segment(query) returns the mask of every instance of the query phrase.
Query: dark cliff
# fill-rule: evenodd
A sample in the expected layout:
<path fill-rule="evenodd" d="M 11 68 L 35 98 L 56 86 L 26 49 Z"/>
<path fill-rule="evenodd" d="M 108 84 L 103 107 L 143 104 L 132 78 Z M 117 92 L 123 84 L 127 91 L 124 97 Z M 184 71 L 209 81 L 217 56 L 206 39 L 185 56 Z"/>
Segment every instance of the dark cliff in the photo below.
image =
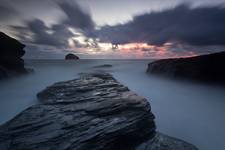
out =
<path fill-rule="evenodd" d="M 166 59 L 156 61 L 149 64 L 148 67 L 147 72 L 155 74 L 163 75 L 168 76 L 174 78 L 179 78 L 188 79 L 207 82 L 214 83 L 220 83 L 224 84 L 225 82 L 225 72 L 224 68 L 225 62 L 225 52 L 219 52 L 221 53 L 217 53 L 199 56 L 187 58 Z"/>
<path fill-rule="evenodd" d="M 24 61 L 22 58 L 22 57 L 25 53 L 24 48 L 26 46 L 15 39 L 8 36 L 2 32 L 0 32 L 0 79 L 15 75 L 16 74 L 20 74 L 27 73 L 27 71 L 24 67 Z"/>

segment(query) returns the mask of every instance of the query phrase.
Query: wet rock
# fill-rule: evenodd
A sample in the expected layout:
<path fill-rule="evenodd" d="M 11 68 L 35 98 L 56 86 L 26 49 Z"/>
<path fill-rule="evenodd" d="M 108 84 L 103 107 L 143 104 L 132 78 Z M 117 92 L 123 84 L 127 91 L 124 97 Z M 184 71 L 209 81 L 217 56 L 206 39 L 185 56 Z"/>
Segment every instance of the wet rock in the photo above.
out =
<path fill-rule="evenodd" d="M 25 53 L 24 49 L 25 45 L 20 43 L 19 41 L 8 36 L 2 32 L 0 32 L 0 79 L 9 77 L 11 76 L 15 76 L 15 75 L 27 73 L 27 71 L 24 67 L 24 62 L 22 58 L 22 57 Z"/>
<path fill-rule="evenodd" d="M 95 66 L 92 68 L 109 68 L 114 67 L 110 64 L 105 64 L 101 65 Z"/>
<path fill-rule="evenodd" d="M 33 149 L 37 150 L 48 149 L 66 150 L 70 149 L 83 150 L 131 150 L 137 148 L 139 149 L 144 146 L 142 144 L 150 143 L 147 149 L 156 150 L 161 150 L 161 147 L 155 146 L 160 142 L 155 143 L 156 139 L 159 139 L 155 129 L 154 116 L 151 111 L 150 105 L 146 99 L 137 95 L 126 87 L 115 80 L 110 74 L 102 73 L 91 73 L 89 74 L 82 74 L 80 78 L 64 82 L 60 82 L 48 87 L 37 95 L 40 101 L 40 104 L 30 107 L 18 115 L 13 119 L 0 127 L 0 144 L 1 150 L 20 150 Z M 160 143 L 172 144 L 181 142 L 171 138 L 161 135 L 160 139 L 164 138 L 166 141 Z M 181 143 L 187 145 L 186 149 L 176 146 L 182 150 L 187 150 L 188 147 L 192 150 L 193 146 L 184 142 Z M 179 149 L 171 149 L 175 150 Z"/>
<path fill-rule="evenodd" d="M 137 150 L 196 150 L 196 147 L 189 144 L 181 140 L 171 137 L 168 136 L 161 133 L 156 133 L 156 135 L 152 138 L 138 146 L 136 149 Z"/>
<path fill-rule="evenodd" d="M 65 60 L 78 60 L 79 58 L 79 57 L 71 53 L 69 55 L 68 53 L 65 57 Z"/>
<path fill-rule="evenodd" d="M 155 74 L 162 75 L 169 77 L 176 78 L 189 79 L 199 81 L 203 81 L 205 82 L 225 84 L 225 69 L 224 71 L 223 67 L 225 64 L 225 52 L 221 52 L 219 53 L 212 54 L 186 58 L 166 59 L 156 61 L 149 64 L 148 67 L 147 72 Z"/>

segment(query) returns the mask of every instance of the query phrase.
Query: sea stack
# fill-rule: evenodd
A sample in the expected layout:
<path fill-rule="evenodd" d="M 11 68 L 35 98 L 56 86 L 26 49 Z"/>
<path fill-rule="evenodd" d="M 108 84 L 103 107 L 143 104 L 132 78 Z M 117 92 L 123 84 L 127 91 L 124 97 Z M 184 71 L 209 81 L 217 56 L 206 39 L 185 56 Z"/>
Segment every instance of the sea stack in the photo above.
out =
<path fill-rule="evenodd" d="M 225 52 L 219 52 L 221 53 L 217 53 L 199 56 L 186 58 L 165 59 L 156 61 L 149 64 L 148 67 L 147 72 L 149 73 L 167 76 L 168 77 L 176 78 L 189 79 L 193 80 L 206 82 L 213 83 L 225 84 L 225 72 L 224 68 L 225 60 Z"/>
<path fill-rule="evenodd" d="M 65 56 L 65 60 L 79 60 L 79 57 L 71 53 L 70 53 Z"/>
<path fill-rule="evenodd" d="M 24 48 L 26 46 L 15 39 L 10 37 L 4 33 L 2 32 L 0 32 L 0 79 L 6 78 L 11 76 L 15 76 L 15 75 L 27 73 L 27 71 L 24 67 L 24 61 L 22 58 L 22 57 L 25 53 Z"/>

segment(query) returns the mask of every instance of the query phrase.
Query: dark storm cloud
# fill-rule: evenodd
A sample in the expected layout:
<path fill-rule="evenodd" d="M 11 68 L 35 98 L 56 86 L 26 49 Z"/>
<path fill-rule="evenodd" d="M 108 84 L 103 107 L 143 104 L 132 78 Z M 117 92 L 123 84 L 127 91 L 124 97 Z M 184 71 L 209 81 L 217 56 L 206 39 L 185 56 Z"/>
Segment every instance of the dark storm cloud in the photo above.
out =
<path fill-rule="evenodd" d="M 73 35 L 68 29 L 65 25 L 61 24 L 58 24 L 54 25 L 50 28 L 46 26 L 44 22 L 38 19 L 36 19 L 27 23 L 27 26 L 32 33 L 33 33 L 33 37 L 36 44 L 48 45 L 57 46 L 59 47 L 62 46 L 66 47 L 68 44 L 68 39 L 72 37 Z"/>
<path fill-rule="evenodd" d="M 83 30 L 93 30 L 95 25 L 89 13 L 88 13 L 81 9 L 81 8 L 75 1 L 67 0 L 65 1 L 59 1 L 58 4 L 59 6 L 62 10 L 67 16 L 67 21 L 66 19 L 65 23 L 75 28 Z"/>
<path fill-rule="evenodd" d="M 162 45 L 167 42 L 178 42 L 187 44 L 200 46 L 215 45 L 225 45 L 225 8 L 219 6 L 191 8 L 187 5 L 181 5 L 171 9 L 166 10 L 159 12 L 154 12 L 141 15 L 134 17 L 133 20 L 127 23 L 114 26 L 105 26 L 100 29 L 97 33 L 101 41 L 110 42 L 117 44 L 122 44 L 134 42 L 146 42 L 150 44 L 158 45 Z"/>
<path fill-rule="evenodd" d="M 95 25 L 89 13 L 86 13 L 76 2 L 71 0 L 61 1 L 53 0 L 49 0 L 49 4 L 51 2 L 56 5 L 54 7 L 62 12 L 67 16 L 63 19 L 57 23 L 54 24 L 49 26 L 46 25 L 46 20 L 38 19 L 27 19 L 29 20 L 24 19 L 23 22 L 24 27 L 20 26 L 9 26 L 16 32 L 16 36 L 21 40 L 27 43 L 37 44 L 57 47 L 62 48 L 68 47 L 68 39 L 69 39 L 78 35 L 72 33 L 69 29 L 69 27 L 73 28 L 79 32 L 81 32 L 84 34 L 89 36 L 94 31 L 94 27 Z M 73 40 L 74 44 L 79 48 L 82 46 L 78 41 Z M 31 0 L 29 5 L 36 4 L 37 2 L 38 1 L 33 1 Z M 28 0 L 24 0 L 20 2 L 25 2 Z"/>
<path fill-rule="evenodd" d="M 62 24 L 57 24 L 53 25 L 50 27 L 46 26 L 46 25 L 42 20 L 38 19 L 34 19 L 34 20 L 26 22 L 25 23 L 25 27 L 11 26 L 11 28 L 17 31 L 17 32 L 16 36 L 20 38 L 20 40 L 24 41 L 25 42 L 36 44 L 51 46 L 58 47 L 68 47 L 68 39 L 74 36 L 75 36 L 69 29 L 68 31 L 68 27 Z"/>
<path fill-rule="evenodd" d="M 1 0 L 0 5 L 0 21 L 6 21 L 12 19 L 13 19 L 17 16 L 19 15 L 19 14 L 8 1 L 4 0 Z"/>

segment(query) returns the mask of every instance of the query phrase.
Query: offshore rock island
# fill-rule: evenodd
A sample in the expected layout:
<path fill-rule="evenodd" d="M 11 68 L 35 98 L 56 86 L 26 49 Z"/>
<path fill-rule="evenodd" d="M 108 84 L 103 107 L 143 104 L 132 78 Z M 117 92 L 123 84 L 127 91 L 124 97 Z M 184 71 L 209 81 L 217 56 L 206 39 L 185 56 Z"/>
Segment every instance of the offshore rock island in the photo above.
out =
<path fill-rule="evenodd" d="M 11 120 L 4 124 L 0 128 L 0 144 L 1 150 L 26 150 L 31 149 L 35 150 L 50 149 L 66 150 L 70 149 L 83 150 L 96 150 L 100 149 L 109 150 L 131 150 L 135 149 L 140 150 L 196 150 L 195 147 L 181 140 L 176 139 L 157 132 L 153 114 L 149 102 L 144 98 L 139 96 L 117 81 L 109 74 L 97 72 L 95 73 L 82 74 L 79 79 L 56 83 L 37 94 L 40 104 L 35 105 L 25 110 Z"/>
<path fill-rule="evenodd" d="M 65 60 L 77 60 L 81 59 L 77 56 L 71 53 L 70 53 L 65 56 Z"/>

